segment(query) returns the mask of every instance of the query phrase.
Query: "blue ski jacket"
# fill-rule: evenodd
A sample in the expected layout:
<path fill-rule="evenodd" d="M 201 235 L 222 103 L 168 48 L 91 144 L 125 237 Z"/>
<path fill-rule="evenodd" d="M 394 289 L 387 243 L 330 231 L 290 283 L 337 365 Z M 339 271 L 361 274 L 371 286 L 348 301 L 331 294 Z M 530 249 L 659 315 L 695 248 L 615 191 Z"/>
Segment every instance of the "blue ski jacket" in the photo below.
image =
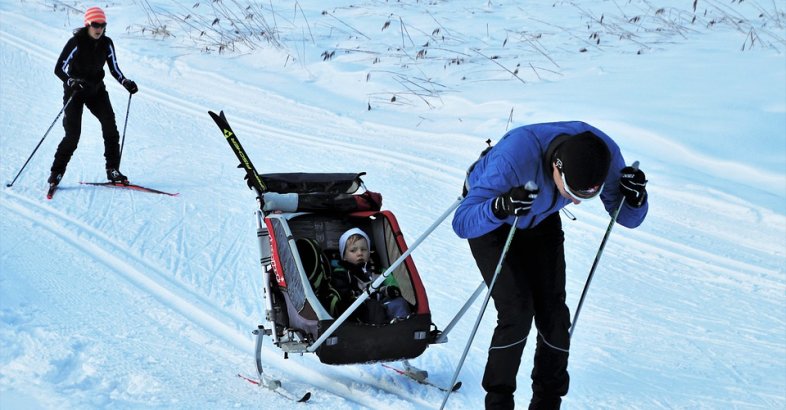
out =
<path fill-rule="evenodd" d="M 495 198 L 518 186 L 523 186 L 529 181 L 534 181 L 540 190 L 529 213 L 520 217 L 517 227 L 522 230 L 534 227 L 547 217 L 571 203 L 569 199 L 563 197 L 554 182 L 551 159 L 545 157 L 550 144 L 559 135 L 575 135 L 589 130 L 605 141 L 611 154 L 611 164 L 600 199 L 610 216 L 624 198 L 619 189 L 620 171 L 627 165 L 618 146 L 608 135 L 584 122 L 570 121 L 527 125 L 510 130 L 499 142 L 477 161 L 467 177 L 468 191 L 465 199 L 456 210 L 452 223 L 455 233 L 462 238 L 477 238 L 505 224 L 513 224 L 514 216 L 500 219 L 492 213 L 492 204 Z M 648 198 L 640 208 L 634 208 L 625 203 L 620 210 L 617 222 L 625 227 L 634 228 L 640 225 L 648 211 Z"/>

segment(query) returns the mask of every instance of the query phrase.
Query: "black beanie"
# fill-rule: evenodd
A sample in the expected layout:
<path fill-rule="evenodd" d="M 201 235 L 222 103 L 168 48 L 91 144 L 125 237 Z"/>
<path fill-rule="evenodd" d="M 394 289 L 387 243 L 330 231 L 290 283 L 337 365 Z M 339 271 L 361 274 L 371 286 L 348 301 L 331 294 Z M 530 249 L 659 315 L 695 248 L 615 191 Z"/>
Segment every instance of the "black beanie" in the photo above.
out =
<path fill-rule="evenodd" d="M 601 186 L 606 179 L 610 165 L 610 153 L 606 144 L 602 139 L 591 132 L 587 131 L 568 138 L 558 147 L 554 157 L 561 169 L 567 183 L 571 189 L 584 190 Z"/>

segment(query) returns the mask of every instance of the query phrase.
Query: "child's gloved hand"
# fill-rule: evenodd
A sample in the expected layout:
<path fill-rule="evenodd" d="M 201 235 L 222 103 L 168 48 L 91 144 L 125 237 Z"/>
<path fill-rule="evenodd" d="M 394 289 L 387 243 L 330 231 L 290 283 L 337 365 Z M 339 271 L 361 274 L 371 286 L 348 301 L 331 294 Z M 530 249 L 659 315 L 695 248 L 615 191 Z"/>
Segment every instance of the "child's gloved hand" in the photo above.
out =
<path fill-rule="evenodd" d="M 388 298 L 391 299 L 396 298 L 401 296 L 401 292 L 400 290 L 397 286 L 389 285 L 388 286 L 384 286 L 380 288 L 378 292 L 383 296 Z"/>

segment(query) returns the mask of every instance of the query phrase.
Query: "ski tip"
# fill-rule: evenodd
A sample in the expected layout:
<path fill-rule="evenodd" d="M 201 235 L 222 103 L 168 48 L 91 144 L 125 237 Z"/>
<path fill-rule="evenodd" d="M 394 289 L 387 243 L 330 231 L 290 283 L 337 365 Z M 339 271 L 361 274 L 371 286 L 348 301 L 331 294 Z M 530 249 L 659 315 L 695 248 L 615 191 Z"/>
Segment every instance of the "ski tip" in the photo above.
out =
<path fill-rule="evenodd" d="M 238 373 L 237 376 L 238 377 L 249 382 L 250 383 L 257 385 L 259 385 L 261 384 L 257 381 Z"/>
<path fill-rule="evenodd" d="M 306 392 L 303 397 L 302 397 L 296 402 L 303 403 L 304 403 L 308 401 L 311 397 L 311 392 Z"/>

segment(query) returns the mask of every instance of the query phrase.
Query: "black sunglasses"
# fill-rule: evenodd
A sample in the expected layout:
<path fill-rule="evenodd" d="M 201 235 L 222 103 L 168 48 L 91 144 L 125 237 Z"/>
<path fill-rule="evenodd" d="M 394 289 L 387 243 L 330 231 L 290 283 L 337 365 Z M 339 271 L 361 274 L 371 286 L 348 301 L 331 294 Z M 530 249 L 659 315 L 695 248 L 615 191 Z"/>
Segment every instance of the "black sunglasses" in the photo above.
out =
<path fill-rule="evenodd" d="M 108 23 L 102 23 L 92 22 L 91 21 L 90 26 L 97 29 L 100 28 L 105 28 L 107 24 Z"/>

